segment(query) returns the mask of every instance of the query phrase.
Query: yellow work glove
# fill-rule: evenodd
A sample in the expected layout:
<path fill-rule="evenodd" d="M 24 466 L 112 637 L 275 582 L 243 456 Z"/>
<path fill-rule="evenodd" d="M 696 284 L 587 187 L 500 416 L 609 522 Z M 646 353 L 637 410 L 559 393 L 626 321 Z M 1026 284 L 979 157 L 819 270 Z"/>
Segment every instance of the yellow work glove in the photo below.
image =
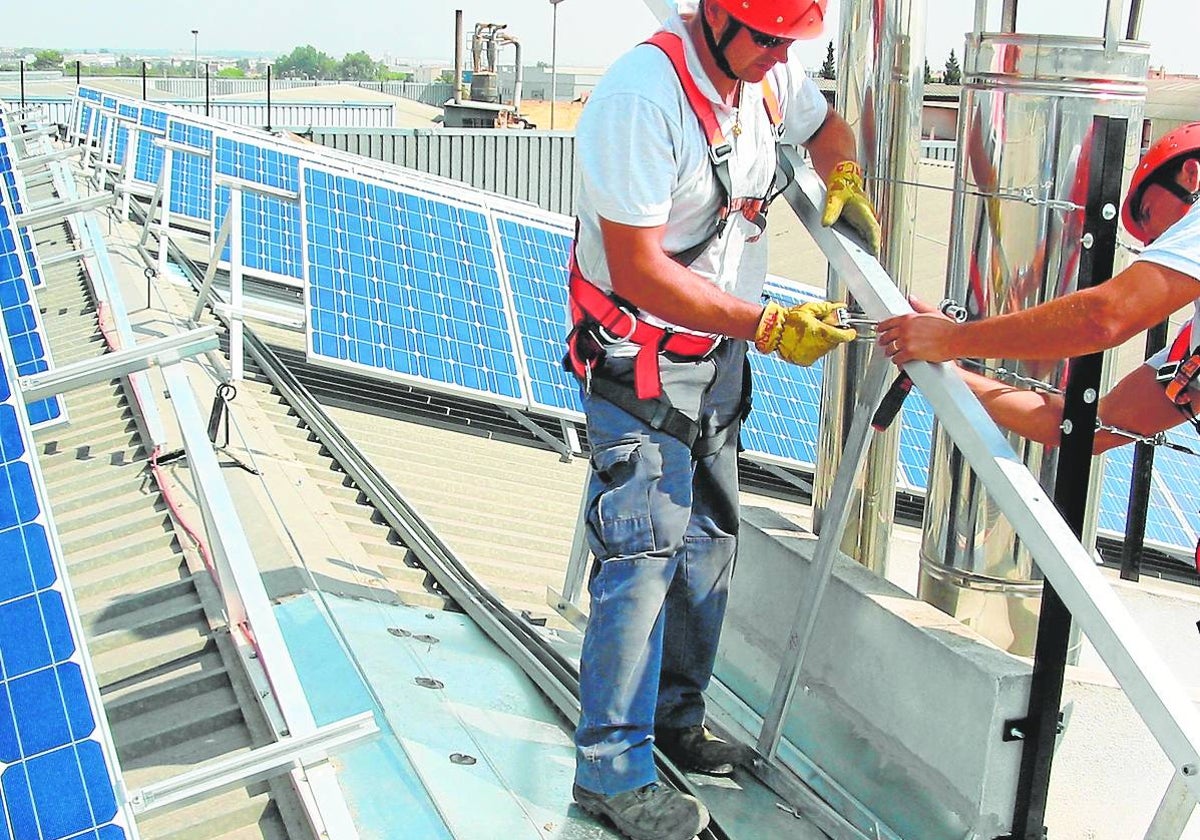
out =
<path fill-rule="evenodd" d="M 836 165 L 828 178 L 826 200 L 822 217 L 822 224 L 827 227 L 842 218 L 860 233 L 872 253 L 878 255 L 881 242 L 881 229 L 874 209 L 864 190 L 864 182 L 861 168 L 853 161 L 847 160 Z"/>
<path fill-rule="evenodd" d="M 853 340 L 856 335 L 854 328 L 837 326 L 836 311 L 845 307 L 844 303 L 821 301 L 802 304 L 787 308 L 776 302 L 770 302 L 765 306 L 756 331 L 755 347 L 764 354 L 775 352 L 786 361 L 803 366 L 811 365 L 839 344 Z"/>

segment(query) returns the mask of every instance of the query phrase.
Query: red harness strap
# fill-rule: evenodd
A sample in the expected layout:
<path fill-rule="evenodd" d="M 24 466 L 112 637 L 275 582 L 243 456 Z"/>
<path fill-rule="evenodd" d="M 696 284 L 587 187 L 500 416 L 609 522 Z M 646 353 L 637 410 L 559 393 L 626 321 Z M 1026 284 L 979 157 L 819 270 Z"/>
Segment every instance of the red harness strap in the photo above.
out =
<path fill-rule="evenodd" d="M 658 353 L 667 352 L 686 358 L 703 358 L 713 351 L 721 339 L 657 327 L 639 318 L 635 309 L 623 305 L 587 280 L 578 269 L 573 244 L 570 259 L 569 301 L 573 328 L 567 340 L 568 348 L 564 362 L 579 377 L 587 381 L 602 359 L 605 346 L 629 341 L 638 347 L 634 364 L 634 384 L 636 397 L 641 400 L 657 400 L 662 394 Z M 659 30 L 645 42 L 662 50 L 672 64 L 686 98 L 709 144 L 709 155 L 715 176 L 725 194 L 725 203 L 720 212 L 716 231 L 712 236 L 672 258 L 684 265 L 689 265 L 715 236 L 719 236 L 730 213 L 739 212 L 764 231 L 767 198 L 733 198 L 728 163 L 733 148 L 725 139 L 710 101 L 700 90 L 687 67 L 683 40 L 674 33 Z M 777 138 L 782 132 L 782 116 L 778 99 L 765 79 L 762 84 L 764 106 Z"/>
<path fill-rule="evenodd" d="M 599 360 L 597 346 L 585 350 L 580 345 L 589 322 L 604 332 L 603 337 L 608 344 L 630 342 L 638 347 L 634 365 L 634 385 L 637 398 L 642 400 L 657 399 L 662 395 L 658 359 L 659 352 L 668 352 L 689 358 L 704 358 L 720 343 L 718 338 L 668 330 L 651 324 L 637 317 L 635 312 L 620 305 L 608 294 L 584 278 L 577 266 L 573 246 L 570 261 L 569 298 L 571 319 L 574 327 L 568 339 L 567 359 L 573 372 L 585 381 Z"/>
<path fill-rule="evenodd" d="M 710 101 L 700 90 L 687 66 L 684 45 L 680 35 L 661 29 L 644 42 L 662 50 L 671 63 L 690 106 L 698 121 L 709 145 L 709 156 L 717 179 L 726 195 L 726 202 L 719 214 L 718 235 L 724 226 L 725 220 L 731 213 L 741 212 L 746 219 L 759 227 L 759 236 L 766 226 L 765 209 L 768 203 L 767 197 L 734 197 L 728 167 L 732 146 L 726 141 Z M 761 84 L 763 105 L 777 138 L 782 134 L 782 115 L 778 99 L 765 77 Z"/>

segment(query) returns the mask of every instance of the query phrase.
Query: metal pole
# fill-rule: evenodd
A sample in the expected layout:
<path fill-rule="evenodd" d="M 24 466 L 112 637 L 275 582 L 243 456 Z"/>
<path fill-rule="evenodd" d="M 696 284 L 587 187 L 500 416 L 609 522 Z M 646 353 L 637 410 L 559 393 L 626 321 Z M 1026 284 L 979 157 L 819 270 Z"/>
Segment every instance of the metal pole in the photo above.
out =
<path fill-rule="evenodd" d="M 193 34 L 194 44 L 193 67 L 193 79 L 198 78 L 198 29 L 192 29 L 190 34 Z"/>
<path fill-rule="evenodd" d="M 455 47 L 454 60 L 455 64 L 453 100 L 456 105 L 461 103 L 462 76 L 463 66 L 463 13 L 461 9 L 455 11 Z"/>
<path fill-rule="evenodd" d="M 142 78 L 142 96 L 143 100 L 147 100 L 147 64 L 144 60 L 142 63 L 142 70 L 141 74 Z"/>
<path fill-rule="evenodd" d="M 1045 835 L 1045 817 L 1070 636 L 1071 614 L 1048 580 L 1044 582 L 1027 716 L 1022 720 L 1005 722 L 1004 731 L 1024 741 L 1014 808 L 1011 837 L 1015 840 L 1041 840 Z M 1063 426 L 1054 489 L 1054 502 L 1076 536 L 1083 536 L 1103 354 L 1096 353 L 1070 360 L 1064 402 Z M 1079 271 L 1079 289 L 1093 287 L 1111 277 L 1114 266 L 1122 168 L 1128 122 L 1125 118 L 1097 117 L 1093 119 L 1091 161 L 1084 230 L 1093 237 L 1093 244 L 1081 252 Z"/>
<path fill-rule="evenodd" d="M 77 59 L 75 63 L 76 65 L 76 80 L 77 88 L 81 83 L 81 61 Z"/>
<path fill-rule="evenodd" d="M 550 128 L 552 131 L 555 127 L 555 104 L 557 89 L 556 49 L 557 43 L 557 6 L 563 0 L 550 0 L 553 9 L 552 18 L 552 73 L 550 107 Z"/>
<path fill-rule="evenodd" d="M 1140 32 L 1142 5 L 1141 0 L 1132 0 L 1129 15 L 1126 33 L 1126 40 L 1138 40 Z"/>
<path fill-rule="evenodd" d="M 266 128 L 269 132 L 271 128 L 271 65 L 267 65 L 266 97 L 267 101 Z"/>
<path fill-rule="evenodd" d="M 1140 563 L 1142 555 L 1153 472 L 1154 446 L 1140 441 L 1135 444 L 1127 509 L 1125 538 L 1122 549 L 1120 577 L 1125 580 L 1137 582 L 1140 576 Z M 1168 321 L 1164 321 L 1148 331 L 1146 341 L 1146 359 L 1165 346 L 1168 330 Z"/>
<path fill-rule="evenodd" d="M 20 100 L 22 109 L 26 108 L 25 81 L 25 60 L 22 59 L 19 66 L 20 70 Z"/>
<path fill-rule="evenodd" d="M 205 69 L 205 116 L 210 116 L 211 105 L 210 86 L 210 66 L 209 62 L 206 62 Z"/>

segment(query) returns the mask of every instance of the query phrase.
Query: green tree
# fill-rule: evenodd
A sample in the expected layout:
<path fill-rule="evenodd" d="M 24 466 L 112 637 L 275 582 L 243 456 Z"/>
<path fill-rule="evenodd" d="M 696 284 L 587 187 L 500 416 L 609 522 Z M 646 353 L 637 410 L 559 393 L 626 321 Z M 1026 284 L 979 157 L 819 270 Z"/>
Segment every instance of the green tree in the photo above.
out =
<path fill-rule="evenodd" d="M 348 80 L 361 81 L 376 80 L 380 78 L 382 67 L 368 54 L 364 51 L 348 54 L 343 58 L 339 68 L 340 78 Z"/>
<path fill-rule="evenodd" d="M 436 81 L 442 83 L 454 83 L 454 73 L 447 71 L 441 74 Z"/>
<path fill-rule="evenodd" d="M 299 78 L 322 79 L 335 77 L 337 69 L 337 62 L 327 54 L 310 45 L 296 46 L 288 55 L 282 56 L 274 62 L 274 73 L 281 78 Z"/>
<path fill-rule="evenodd" d="M 828 41 L 827 52 L 825 60 L 820 69 L 819 74 L 821 78 L 831 80 L 836 79 L 836 67 L 834 59 L 834 49 L 832 41 Z"/>
<path fill-rule="evenodd" d="M 56 50 L 40 50 L 35 53 L 35 59 L 32 69 L 37 70 L 46 70 L 61 69 L 64 61 L 62 53 Z"/>
<path fill-rule="evenodd" d="M 946 84 L 951 85 L 961 85 L 962 77 L 961 69 L 953 49 L 952 49 L 945 65 L 945 69 L 942 81 Z"/>
<path fill-rule="evenodd" d="M 935 81 L 927 57 L 924 62 L 924 83 L 929 84 Z"/>
<path fill-rule="evenodd" d="M 216 74 L 216 78 L 245 78 L 246 74 L 240 67 L 226 67 L 219 70 Z"/>

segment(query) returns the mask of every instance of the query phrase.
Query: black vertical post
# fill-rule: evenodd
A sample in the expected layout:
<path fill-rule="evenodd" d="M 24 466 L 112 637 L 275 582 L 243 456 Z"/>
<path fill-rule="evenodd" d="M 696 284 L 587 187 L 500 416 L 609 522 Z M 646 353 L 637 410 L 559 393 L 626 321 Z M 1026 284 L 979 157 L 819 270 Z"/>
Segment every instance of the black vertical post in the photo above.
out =
<path fill-rule="evenodd" d="M 266 130 L 271 131 L 271 65 L 267 65 L 266 105 L 267 111 Z"/>
<path fill-rule="evenodd" d="M 77 59 L 75 63 L 75 72 L 77 88 L 81 83 L 81 60 Z"/>
<path fill-rule="evenodd" d="M 141 69 L 142 85 L 142 96 L 143 100 L 147 100 L 147 63 L 143 60 Z"/>
<path fill-rule="evenodd" d="M 205 66 L 205 117 L 210 116 L 211 105 L 210 88 L 210 63 L 206 61 Z"/>
<path fill-rule="evenodd" d="M 20 103 L 23 110 L 26 106 L 25 77 L 25 61 L 23 58 L 19 64 Z"/>
<path fill-rule="evenodd" d="M 1045 581 L 1035 648 L 1028 714 L 1024 720 L 1005 723 L 1005 730 L 1019 730 L 1024 744 L 1015 802 L 1011 838 L 1018 840 L 1042 840 L 1046 835 L 1045 818 L 1072 617 L 1049 581 Z M 1087 201 L 1084 212 L 1084 245 L 1079 266 L 1078 288 L 1089 288 L 1111 277 L 1114 264 L 1119 203 L 1127 119 L 1095 117 L 1092 124 Z M 1064 400 L 1063 429 L 1060 441 L 1053 501 L 1077 536 L 1082 535 L 1094 439 L 1102 356 L 1101 352 L 1070 360 Z"/>
<path fill-rule="evenodd" d="M 1140 441 L 1135 444 L 1135 450 L 1132 463 L 1131 480 L 1127 510 L 1125 538 L 1122 548 L 1120 576 L 1123 580 L 1138 582 L 1140 576 L 1140 564 L 1143 548 L 1153 471 L 1154 449 L 1152 445 Z M 1168 322 L 1164 321 L 1147 332 L 1146 342 L 1146 359 L 1166 345 Z"/>

